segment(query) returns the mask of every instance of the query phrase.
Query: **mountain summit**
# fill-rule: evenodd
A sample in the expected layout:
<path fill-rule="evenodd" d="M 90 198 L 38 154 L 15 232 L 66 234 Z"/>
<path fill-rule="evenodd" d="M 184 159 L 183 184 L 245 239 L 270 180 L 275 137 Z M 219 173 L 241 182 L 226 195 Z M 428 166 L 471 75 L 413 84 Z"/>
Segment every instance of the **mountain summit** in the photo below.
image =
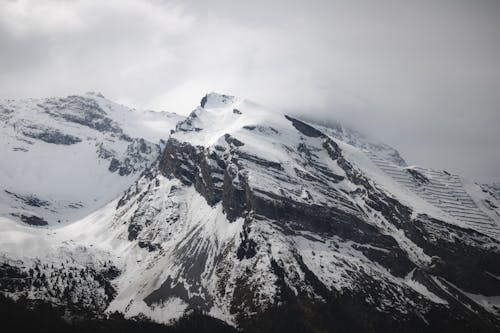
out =
<path fill-rule="evenodd" d="M 213 92 L 206 95 L 201 99 L 200 106 L 207 109 L 224 107 L 233 104 L 237 101 L 236 97 Z"/>
<path fill-rule="evenodd" d="M 279 331 L 316 332 L 412 332 L 452 330 L 458 332 L 497 332 L 500 328 L 500 203 L 491 191 L 447 171 L 408 166 L 394 148 L 370 140 L 339 124 L 332 126 L 319 125 L 267 109 L 244 99 L 210 92 L 187 118 L 166 114 L 136 114 L 129 123 L 122 123 L 125 110 L 99 96 L 33 101 L 10 101 L 1 103 L 0 116 L 7 121 L 1 131 L 5 156 L 0 167 L 7 171 L 30 160 L 42 174 L 54 165 L 61 169 L 72 163 L 67 157 L 72 146 L 78 154 L 88 145 L 90 163 L 84 170 L 102 170 L 109 179 L 128 179 L 110 193 L 102 182 L 92 184 L 89 198 L 110 194 L 91 207 L 86 199 L 71 199 L 95 210 L 81 219 L 69 219 L 63 227 L 27 225 L 23 215 L 47 220 L 60 212 L 49 193 L 53 179 L 43 189 L 23 187 L 21 174 L 4 174 L 0 228 L 1 269 L 0 290 L 9 297 L 48 302 L 69 311 L 75 319 L 83 310 L 97 316 L 117 311 L 128 318 L 141 317 L 168 324 L 193 310 L 217 318 L 245 332 Z M 48 202 L 55 212 L 45 214 L 25 200 L 31 195 Z M 72 182 L 93 180 L 89 174 L 74 174 L 60 187 L 71 192 Z M 142 125 L 162 129 L 153 137 L 137 129 Z M 120 145 L 111 156 L 99 153 L 101 144 L 107 152 L 109 145 Z M 34 149 L 43 149 L 52 155 L 48 165 Z M 40 127 L 34 116 L 52 121 Z"/>

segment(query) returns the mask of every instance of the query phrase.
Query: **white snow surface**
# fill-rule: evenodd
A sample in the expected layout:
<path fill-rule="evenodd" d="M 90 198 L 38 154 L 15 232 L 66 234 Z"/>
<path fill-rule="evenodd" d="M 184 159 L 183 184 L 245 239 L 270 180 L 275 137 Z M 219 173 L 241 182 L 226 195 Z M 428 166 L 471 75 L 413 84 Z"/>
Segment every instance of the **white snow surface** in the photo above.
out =
<path fill-rule="evenodd" d="M 89 93 L 82 96 L 69 96 L 65 98 L 10 100 L 0 100 L 0 215 L 7 216 L 17 215 L 38 216 L 50 224 L 70 222 L 84 217 L 114 199 L 130 186 L 144 168 L 155 160 L 160 150 L 160 139 L 166 139 L 175 125 L 182 117 L 170 113 L 135 110 L 112 102 L 95 93 Z M 110 162 L 114 158 L 124 163 L 129 158 L 133 172 L 123 175 L 109 170 Z M 71 137 L 74 143 L 68 144 L 50 143 L 46 136 L 40 139 L 33 136 L 46 135 L 52 133 L 57 138 Z M 92 111 L 104 119 L 93 128 L 81 122 L 87 117 L 93 122 Z M 110 120 L 111 130 L 101 129 L 97 127 Z M 26 203 L 31 199 L 39 200 L 38 204 Z M 148 151 L 139 151 L 142 146 Z"/>

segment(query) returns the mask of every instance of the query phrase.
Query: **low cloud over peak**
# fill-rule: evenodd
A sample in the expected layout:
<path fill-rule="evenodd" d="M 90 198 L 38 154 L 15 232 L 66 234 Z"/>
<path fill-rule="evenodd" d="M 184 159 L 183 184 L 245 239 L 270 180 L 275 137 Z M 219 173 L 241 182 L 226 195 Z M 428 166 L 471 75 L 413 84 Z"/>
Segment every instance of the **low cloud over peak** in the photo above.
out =
<path fill-rule="evenodd" d="M 435 1 L 266 1 L 240 2 L 221 0 L 212 2 L 200 1 L 118 0 L 107 1 L 89 0 L 0 0 L 0 97 L 6 98 L 63 95 L 91 90 L 102 91 L 107 97 L 133 106 L 172 111 L 186 114 L 198 104 L 201 96 L 212 90 L 247 98 L 290 113 L 321 119 L 337 119 L 397 147 L 410 163 L 448 169 L 482 181 L 500 178 L 500 109 L 500 2 L 484 0 L 471 2 L 447 0 Z"/>

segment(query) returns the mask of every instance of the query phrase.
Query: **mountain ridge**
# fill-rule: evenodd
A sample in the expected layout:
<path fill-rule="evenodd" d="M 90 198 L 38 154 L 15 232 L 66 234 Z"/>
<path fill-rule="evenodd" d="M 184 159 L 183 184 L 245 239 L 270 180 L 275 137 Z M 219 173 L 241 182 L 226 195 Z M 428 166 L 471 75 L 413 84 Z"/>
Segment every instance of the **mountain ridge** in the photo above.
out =
<path fill-rule="evenodd" d="M 97 93 L 88 93 L 82 96 L 74 95 L 62 98 L 7 100 L 0 101 L 1 133 L 2 144 L 1 153 L 4 160 L 1 165 L 0 186 L 0 195 L 2 203 L 7 203 L 6 207 L 0 207 L 0 214 L 18 218 L 28 223 L 38 221 L 42 224 L 67 223 L 82 218 L 112 200 L 128 187 L 143 170 L 150 165 L 159 154 L 161 149 L 160 139 L 182 118 L 173 114 L 133 110 L 112 102 Z M 94 191 L 98 186 L 102 186 L 100 191 Z M 30 163 L 34 159 L 36 163 Z"/>
<path fill-rule="evenodd" d="M 118 311 L 128 317 L 141 315 L 166 324 L 194 308 L 246 331 L 291 328 L 282 321 L 292 315 L 296 331 L 424 331 L 454 330 L 494 332 L 499 329 L 498 304 L 500 267 L 499 210 L 488 204 L 497 200 L 478 186 L 446 172 L 407 166 L 395 149 L 371 143 L 344 129 L 330 129 L 266 109 L 243 99 L 213 93 L 207 95 L 189 117 L 178 122 L 155 160 L 145 167 L 125 192 L 103 208 L 74 223 L 44 232 L 7 219 L 1 219 L 2 262 L 17 274 L 25 284 L 16 286 L 10 278 L 0 285 L 3 292 L 14 297 L 31 297 L 25 293 L 27 286 L 41 299 L 49 299 L 62 306 L 75 302 L 99 313 Z M 60 277 L 74 270 L 83 271 L 80 279 L 96 292 L 89 299 L 82 296 L 80 288 L 65 289 L 72 280 Z M 48 278 L 42 279 L 29 271 L 41 265 Z M 20 249 L 20 244 L 37 244 L 38 251 Z"/>

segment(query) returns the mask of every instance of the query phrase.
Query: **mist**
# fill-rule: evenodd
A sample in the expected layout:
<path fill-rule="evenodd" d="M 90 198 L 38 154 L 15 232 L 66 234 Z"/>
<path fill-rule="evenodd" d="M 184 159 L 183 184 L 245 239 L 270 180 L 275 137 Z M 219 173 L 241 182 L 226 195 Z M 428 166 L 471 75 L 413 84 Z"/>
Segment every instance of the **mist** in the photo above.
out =
<path fill-rule="evenodd" d="M 86 0 L 0 0 L 0 98 L 45 97 L 99 91 L 108 98 L 130 106 L 188 114 L 207 92 L 215 91 L 247 98 L 277 110 L 319 120 L 337 120 L 397 148 L 409 163 L 455 172 L 481 182 L 500 181 L 500 2 L 493 0 L 466 1 L 454 0 L 428 1 L 263 1 L 241 2 L 230 1 Z"/>

